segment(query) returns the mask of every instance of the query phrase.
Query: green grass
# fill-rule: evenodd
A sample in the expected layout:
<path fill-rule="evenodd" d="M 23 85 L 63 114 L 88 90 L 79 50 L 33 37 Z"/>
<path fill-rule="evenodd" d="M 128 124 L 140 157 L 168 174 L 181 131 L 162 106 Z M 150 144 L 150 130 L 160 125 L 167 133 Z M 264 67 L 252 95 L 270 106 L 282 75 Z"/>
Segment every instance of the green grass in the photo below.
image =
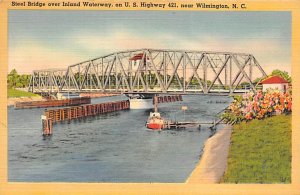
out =
<path fill-rule="evenodd" d="M 244 122 L 233 126 L 233 129 L 230 148 L 227 165 L 227 169 L 222 179 L 222 182 L 227 183 L 291 183 L 291 115 L 279 115 L 261 120 L 254 120 L 248 123 Z"/>
<path fill-rule="evenodd" d="M 8 98 L 15 97 L 35 97 L 39 96 L 39 95 L 28 92 L 17 90 L 12 88 L 8 88 L 7 91 Z"/>

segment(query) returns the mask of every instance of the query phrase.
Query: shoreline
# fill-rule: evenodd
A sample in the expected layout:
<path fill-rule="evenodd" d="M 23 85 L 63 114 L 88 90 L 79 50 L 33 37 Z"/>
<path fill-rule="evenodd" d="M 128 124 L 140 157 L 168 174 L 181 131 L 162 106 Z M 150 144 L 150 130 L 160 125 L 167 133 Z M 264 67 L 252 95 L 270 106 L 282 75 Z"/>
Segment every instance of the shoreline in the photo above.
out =
<path fill-rule="evenodd" d="M 108 97 L 117 96 L 122 94 L 114 93 L 80 93 L 80 97 L 90 97 L 91 99 L 95 98 Z"/>
<path fill-rule="evenodd" d="M 8 108 L 10 106 L 14 106 L 16 102 L 25 102 L 40 101 L 45 101 L 47 100 L 40 96 L 34 96 L 32 97 L 15 97 L 7 98 L 7 104 Z"/>
<path fill-rule="evenodd" d="M 232 125 L 226 125 L 213 136 L 206 141 L 204 146 L 203 153 L 199 162 L 186 181 L 186 183 L 193 184 L 212 184 L 219 183 L 226 169 L 227 165 L 227 159 L 229 151 L 230 141 L 232 129 Z"/>
<path fill-rule="evenodd" d="M 13 97 L 7 98 L 7 106 L 14 106 L 16 102 L 25 102 L 42 101 L 46 101 L 48 100 L 40 96 L 33 96 L 31 97 Z M 119 95 L 121 94 L 113 94 L 115 93 L 109 94 L 95 94 L 83 93 L 79 95 L 81 96 L 79 97 L 86 97 L 88 96 L 92 98 L 90 99 L 105 97 L 110 97 Z"/>

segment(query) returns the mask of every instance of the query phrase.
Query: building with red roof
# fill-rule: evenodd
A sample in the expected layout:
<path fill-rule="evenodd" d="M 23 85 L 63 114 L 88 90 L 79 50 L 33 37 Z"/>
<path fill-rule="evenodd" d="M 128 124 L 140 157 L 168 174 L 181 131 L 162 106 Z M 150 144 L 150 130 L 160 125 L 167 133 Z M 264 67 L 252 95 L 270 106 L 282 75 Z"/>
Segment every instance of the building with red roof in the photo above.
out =
<path fill-rule="evenodd" d="M 262 81 L 261 82 L 261 83 L 263 87 L 263 91 L 266 91 L 268 89 L 277 89 L 284 92 L 288 89 L 289 86 L 289 82 L 285 80 L 285 79 L 279 76 L 272 76 L 267 78 Z"/>

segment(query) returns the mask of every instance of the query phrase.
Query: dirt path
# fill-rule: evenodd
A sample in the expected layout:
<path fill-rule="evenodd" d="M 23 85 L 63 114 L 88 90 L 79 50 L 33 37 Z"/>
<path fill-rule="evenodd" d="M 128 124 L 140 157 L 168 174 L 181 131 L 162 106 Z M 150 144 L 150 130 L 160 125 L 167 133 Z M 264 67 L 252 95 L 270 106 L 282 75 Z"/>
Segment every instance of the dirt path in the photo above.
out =
<path fill-rule="evenodd" d="M 226 126 L 206 141 L 203 154 L 199 163 L 190 176 L 187 181 L 187 183 L 219 183 L 221 178 L 226 170 L 228 153 L 229 152 L 230 140 L 232 128 L 230 125 L 226 125 Z"/>

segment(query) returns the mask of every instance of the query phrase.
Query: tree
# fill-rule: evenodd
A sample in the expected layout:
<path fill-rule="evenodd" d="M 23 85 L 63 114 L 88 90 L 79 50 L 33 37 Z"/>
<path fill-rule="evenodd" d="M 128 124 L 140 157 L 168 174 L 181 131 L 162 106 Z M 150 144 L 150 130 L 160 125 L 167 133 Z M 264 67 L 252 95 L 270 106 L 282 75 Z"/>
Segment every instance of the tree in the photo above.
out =
<path fill-rule="evenodd" d="M 271 74 L 267 76 L 264 77 L 264 76 L 256 78 L 253 82 L 255 84 L 259 83 L 258 82 L 263 80 L 271 76 L 279 76 L 283 78 L 289 82 L 293 81 L 292 80 L 288 73 L 285 71 L 283 71 L 276 69 L 274 70 L 273 70 Z"/>
<path fill-rule="evenodd" d="M 8 79 L 7 81 L 8 87 L 15 87 L 19 76 L 16 70 L 17 69 L 13 69 L 8 75 Z"/>
<path fill-rule="evenodd" d="M 28 87 L 29 85 L 30 79 L 30 75 L 25 75 L 27 74 L 21 75 L 19 75 L 17 71 L 15 70 L 17 69 L 14 69 L 8 74 L 7 79 L 7 84 L 8 88 L 20 87 L 21 88 Z"/>
<path fill-rule="evenodd" d="M 272 71 L 271 76 L 276 76 L 274 75 L 279 76 L 283 78 L 289 82 L 292 82 L 292 80 L 289 74 L 287 73 L 289 72 L 279 70 L 277 69 L 276 69 Z"/>
<path fill-rule="evenodd" d="M 253 82 L 254 86 L 255 85 L 259 82 L 266 78 L 267 77 L 260 77 L 256 78 Z"/>

